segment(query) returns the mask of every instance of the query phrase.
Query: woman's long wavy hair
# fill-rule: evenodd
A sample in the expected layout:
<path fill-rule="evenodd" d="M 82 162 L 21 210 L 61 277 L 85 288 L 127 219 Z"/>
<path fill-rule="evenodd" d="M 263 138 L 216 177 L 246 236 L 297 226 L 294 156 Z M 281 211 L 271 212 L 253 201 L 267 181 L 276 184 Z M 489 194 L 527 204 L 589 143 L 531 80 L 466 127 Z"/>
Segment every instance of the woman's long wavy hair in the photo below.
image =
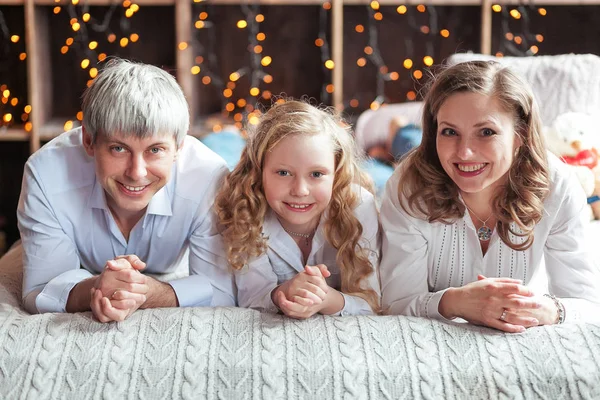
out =
<path fill-rule="evenodd" d="M 326 212 L 327 218 L 324 224 L 325 239 L 337 250 L 336 261 L 341 273 L 341 291 L 365 299 L 375 311 L 379 312 L 379 299 L 375 291 L 363 283 L 371 273 L 376 273 L 369 259 L 369 250 L 361 246 L 363 227 L 354 214 L 354 209 L 360 202 L 359 194 L 353 191 L 352 184 L 356 183 L 373 193 L 372 180 L 358 167 L 359 155 L 350 133 L 341 119 L 331 109 L 319 108 L 302 101 L 289 100 L 274 106 L 264 114 L 249 136 L 247 144 L 235 169 L 229 174 L 215 200 L 221 233 L 227 250 L 227 258 L 233 269 L 238 270 L 248 263 L 249 259 L 264 254 L 267 248 L 267 239 L 262 233 L 265 216 L 269 207 L 264 192 L 262 179 L 265 155 L 286 138 L 297 135 L 328 135 L 333 142 L 335 154 L 335 172 L 331 199 Z"/>
<path fill-rule="evenodd" d="M 437 116 L 441 106 L 452 95 L 458 93 L 476 93 L 496 97 L 506 110 L 515 116 L 515 134 L 522 140 L 507 175 L 507 180 L 494 194 L 492 205 L 497 222 L 496 229 L 503 242 L 514 250 L 527 250 L 534 241 L 533 230 L 542 217 L 544 207 L 543 202 L 549 191 L 549 176 L 546 149 L 541 130 L 540 116 L 532 91 L 527 83 L 509 69 L 496 62 L 488 61 L 471 61 L 448 67 L 433 80 L 425 99 L 422 118 L 423 136 L 421 144 L 407 155 L 400 166 L 403 170 L 398 189 L 398 197 L 407 199 L 406 205 L 401 199 L 401 204 L 405 211 L 425 217 L 430 222 L 437 221 L 449 224 L 464 215 L 465 207 L 459 199 L 459 189 L 443 169 L 436 150 L 437 126 Z M 510 228 L 511 222 L 516 222 L 517 232 Z M 520 239 L 513 242 L 510 237 L 511 233 Z"/>

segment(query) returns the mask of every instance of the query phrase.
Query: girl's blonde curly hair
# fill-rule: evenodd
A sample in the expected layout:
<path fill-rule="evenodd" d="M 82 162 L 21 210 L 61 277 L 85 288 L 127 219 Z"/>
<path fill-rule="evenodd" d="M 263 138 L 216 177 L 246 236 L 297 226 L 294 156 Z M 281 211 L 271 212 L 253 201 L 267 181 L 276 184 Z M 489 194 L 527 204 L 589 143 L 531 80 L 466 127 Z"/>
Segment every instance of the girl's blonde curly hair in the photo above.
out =
<path fill-rule="evenodd" d="M 360 242 L 364 228 L 353 213 L 360 200 L 359 195 L 352 190 L 354 182 L 373 192 L 372 180 L 359 168 L 359 155 L 352 136 L 341 119 L 331 109 L 316 107 L 302 101 L 288 100 L 269 109 L 249 134 L 248 142 L 235 169 L 229 174 L 215 200 L 215 206 L 219 221 L 220 229 L 226 247 L 228 260 L 233 269 L 238 270 L 248 263 L 251 257 L 256 257 L 266 252 L 268 238 L 263 236 L 263 224 L 269 206 L 264 194 L 262 178 L 265 155 L 286 138 L 297 135 L 313 135 L 326 134 L 331 138 L 335 153 L 335 173 L 331 199 L 326 211 L 327 219 L 324 224 L 325 239 L 337 250 L 336 260 L 341 276 L 341 291 L 347 294 L 359 296 L 367 301 L 375 312 L 379 312 L 379 297 L 372 288 L 366 288 L 362 284 L 370 274 L 375 273 L 374 268 L 369 259 L 369 250 L 362 247 Z"/>
<path fill-rule="evenodd" d="M 509 171 L 506 183 L 497 189 L 492 202 L 494 215 L 497 219 L 496 229 L 503 242 L 514 250 L 526 250 L 532 245 L 534 228 L 543 216 L 543 203 L 549 191 L 549 175 L 546 148 L 543 138 L 539 113 L 532 91 L 527 83 L 509 69 L 496 62 L 473 61 L 458 64 L 446 68 L 433 80 L 425 98 L 422 118 L 423 136 L 421 144 L 407 155 L 400 166 L 403 170 L 398 189 L 399 199 L 406 198 L 406 203 L 400 202 L 405 211 L 420 214 L 431 222 L 436 221 L 451 223 L 465 214 L 465 207 L 458 197 L 459 189 L 445 172 L 439 160 L 436 148 L 437 128 L 437 116 L 441 106 L 452 95 L 458 93 L 476 93 L 496 97 L 505 110 L 513 114 L 515 122 L 515 134 L 522 140 Z M 522 239 L 514 243 L 510 237 L 510 233 Z M 510 226 L 513 221 L 519 229 L 515 232 Z"/>

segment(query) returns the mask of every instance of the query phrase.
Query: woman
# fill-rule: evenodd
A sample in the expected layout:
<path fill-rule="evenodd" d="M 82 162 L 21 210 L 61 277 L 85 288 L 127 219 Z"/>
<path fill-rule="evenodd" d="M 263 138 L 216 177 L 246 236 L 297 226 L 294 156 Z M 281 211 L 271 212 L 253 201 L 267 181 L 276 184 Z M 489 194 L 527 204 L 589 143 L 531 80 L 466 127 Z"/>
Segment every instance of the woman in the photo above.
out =
<path fill-rule="evenodd" d="M 424 102 L 422 143 L 405 157 L 388 183 L 382 204 L 383 257 L 380 269 L 383 294 L 382 305 L 390 313 L 445 319 L 461 318 L 475 324 L 488 326 L 509 332 L 523 332 L 527 327 L 591 319 L 596 316 L 600 299 L 600 280 L 599 271 L 585 245 L 586 198 L 576 178 L 567 173 L 560 161 L 546 152 L 537 108 L 531 89 L 522 79 L 498 63 L 474 61 L 455 65 L 446 69 L 434 80 Z M 543 295 L 532 287 L 543 286 L 550 292 Z"/>

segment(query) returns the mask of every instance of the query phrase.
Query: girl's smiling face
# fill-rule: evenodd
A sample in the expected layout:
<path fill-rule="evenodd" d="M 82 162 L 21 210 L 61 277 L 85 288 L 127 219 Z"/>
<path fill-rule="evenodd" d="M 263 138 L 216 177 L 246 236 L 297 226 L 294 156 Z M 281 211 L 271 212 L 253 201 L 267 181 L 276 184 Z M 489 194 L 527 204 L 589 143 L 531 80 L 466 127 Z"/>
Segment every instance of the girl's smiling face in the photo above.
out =
<path fill-rule="evenodd" d="M 308 135 L 298 134 L 287 137 L 279 142 L 271 151 L 267 152 L 265 156 L 262 177 L 265 196 L 269 205 L 278 216 L 283 227 L 290 231 L 300 233 L 312 233 L 318 225 L 322 213 L 326 210 L 331 198 L 335 172 L 335 164 L 334 147 L 330 138 L 324 134 Z"/>

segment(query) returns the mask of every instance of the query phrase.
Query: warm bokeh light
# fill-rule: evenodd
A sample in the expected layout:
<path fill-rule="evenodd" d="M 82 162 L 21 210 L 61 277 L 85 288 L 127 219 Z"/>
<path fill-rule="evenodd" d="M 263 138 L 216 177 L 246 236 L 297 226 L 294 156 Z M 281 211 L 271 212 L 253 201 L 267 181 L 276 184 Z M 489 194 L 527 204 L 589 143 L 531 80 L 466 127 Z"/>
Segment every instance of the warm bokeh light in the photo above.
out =
<path fill-rule="evenodd" d="M 431 67 L 434 63 L 434 59 L 430 56 L 425 56 L 423 59 L 424 64 L 429 67 L 430 65 Z"/>
<path fill-rule="evenodd" d="M 497 4 L 493 4 L 495 5 L 492 5 L 492 10 L 497 13 L 502 11 L 502 6 Z"/>
<path fill-rule="evenodd" d="M 92 50 L 96 49 L 98 45 L 98 42 L 96 41 L 91 41 L 88 45 L 89 49 Z"/>
<path fill-rule="evenodd" d="M 82 60 L 80 65 L 82 69 L 87 69 L 90 63 L 89 59 L 84 59 Z"/>
<path fill-rule="evenodd" d="M 10 39 L 12 41 L 10 42 L 17 43 L 20 39 L 21 38 L 17 35 L 12 35 Z"/>
<path fill-rule="evenodd" d="M 200 67 L 198 66 L 193 66 L 191 69 L 191 73 L 194 75 L 196 75 L 200 73 L 201 71 Z"/>
<path fill-rule="evenodd" d="M 364 31 L 364 26 L 360 24 L 359 24 L 355 26 L 355 31 L 359 33 L 363 33 Z"/>
<path fill-rule="evenodd" d="M 272 58 L 270 56 L 266 56 L 261 59 L 261 65 L 265 67 L 270 65 L 272 61 Z"/>
<path fill-rule="evenodd" d="M 404 68 L 409 69 L 411 69 L 413 65 L 413 61 L 410 59 L 405 59 L 403 63 Z"/>
<path fill-rule="evenodd" d="M 407 7 L 405 5 L 401 5 L 396 9 L 397 13 L 402 15 L 406 13 L 407 11 Z"/>
<path fill-rule="evenodd" d="M 242 29 L 246 28 L 248 24 L 247 23 L 245 20 L 239 20 L 236 25 L 237 25 L 238 28 Z"/>
<path fill-rule="evenodd" d="M 359 67 L 363 67 L 365 66 L 367 62 L 365 58 L 363 57 L 362 57 L 357 60 L 357 64 Z"/>
<path fill-rule="evenodd" d="M 64 123 L 64 131 L 68 131 L 72 129 L 73 127 L 73 121 L 69 120 Z"/>
<path fill-rule="evenodd" d="M 443 29 L 440 31 L 440 35 L 445 38 L 447 38 L 451 35 L 450 34 L 449 30 L 445 29 Z"/>
<path fill-rule="evenodd" d="M 180 42 L 178 46 L 178 49 L 182 51 L 186 49 L 187 49 L 188 45 L 188 43 L 186 42 Z"/>
<path fill-rule="evenodd" d="M 325 66 L 326 68 L 331 70 L 334 69 L 335 64 L 334 63 L 332 60 L 328 60 L 325 62 Z"/>

